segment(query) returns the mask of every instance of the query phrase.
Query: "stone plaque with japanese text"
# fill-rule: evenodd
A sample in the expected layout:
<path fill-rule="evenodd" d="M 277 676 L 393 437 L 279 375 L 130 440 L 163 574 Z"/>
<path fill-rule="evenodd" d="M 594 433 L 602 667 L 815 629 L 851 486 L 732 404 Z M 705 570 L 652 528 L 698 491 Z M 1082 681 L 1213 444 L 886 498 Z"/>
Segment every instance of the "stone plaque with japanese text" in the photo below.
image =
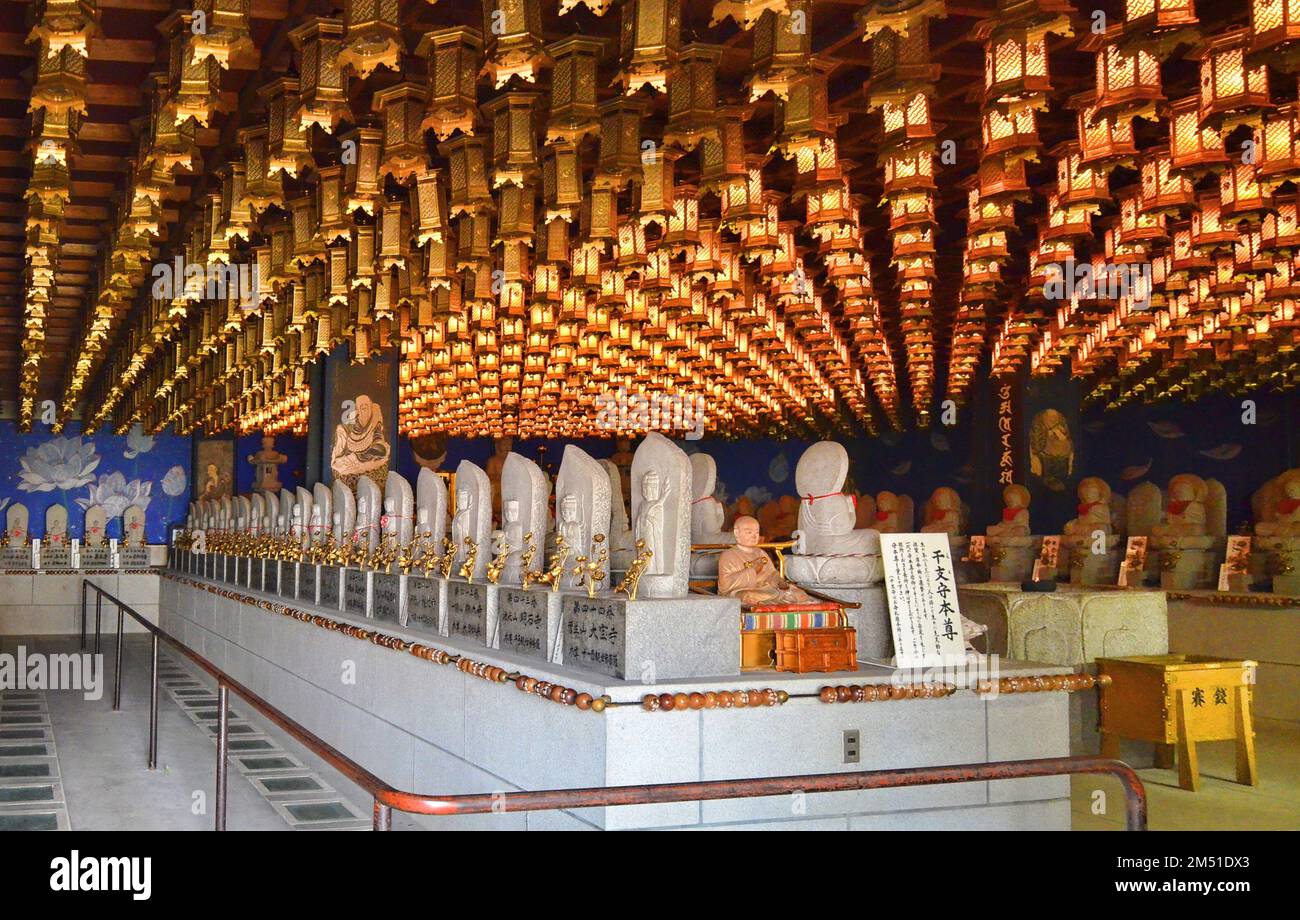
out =
<path fill-rule="evenodd" d="M 566 666 L 586 669 L 624 679 L 627 666 L 625 653 L 626 631 L 626 601 L 619 598 L 589 598 L 580 595 L 566 594 L 561 601 L 562 619 L 563 661 Z"/>

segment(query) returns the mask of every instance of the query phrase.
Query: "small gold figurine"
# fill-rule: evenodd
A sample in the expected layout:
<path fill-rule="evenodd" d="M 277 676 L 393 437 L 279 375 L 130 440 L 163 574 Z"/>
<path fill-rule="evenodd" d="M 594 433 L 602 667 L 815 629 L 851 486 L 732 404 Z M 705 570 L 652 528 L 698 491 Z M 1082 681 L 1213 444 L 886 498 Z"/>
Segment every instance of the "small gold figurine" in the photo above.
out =
<path fill-rule="evenodd" d="M 536 555 L 537 548 L 533 532 L 529 532 L 524 535 L 524 547 L 521 553 L 521 571 L 523 574 L 523 581 L 526 587 L 528 583 L 527 575 L 532 566 L 532 562 Z"/>
<path fill-rule="evenodd" d="M 575 587 L 582 586 L 585 582 L 589 599 L 595 597 L 598 585 L 607 573 L 604 567 L 609 552 L 604 545 L 604 534 L 596 534 L 593 538 L 594 549 L 598 550 L 594 559 L 590 559 L 584 555 L 580 555 L 576 558 L 572 573 Z"/>
<path fill-rule="evenodd" d="M 439 562 L 439 568 L 440 574 L 443 579 L 449 578 L 453 569 L 456 556 L 456 547 L 453 541 L 448 537 L 444 536 L 443 543 L 443 552 Z"/>
<path fill-rule="evenodd" d="M 563 534 L 556 534 L 556 546 L 550 567 L 543 573 L 535 574 L 531 581 L 547 585 L 551 591 L 558 591 L 562 577 L 566 569 L 566 564 L 570 550 Z M 529 583 L 526 579 L 525 586 Z"/>
<path fill-rule="evenodd" d="M 497 584 L 506 565 L 511 549 L 503 531 L 498 531 L 494 539 L 494 555 L 488 565 L 486 573 L 489 584 Z"/>
<path fill-rule="evenodd" d="M 630 600 L 635 600 L 640 580 L 646 569 L 653 554 L 653 550 L 646 548 L 644 540 L 637 540 L 635 546 L 637 554 L 625 573 L 623 578 L 615 589 L 615 593 L 623 593 Z"/>
<path fill-rule="evenodd" d="M 458 571 L 458 575 L 463 578 L 468 582 L 472 582 L 478 549 L 477 543 L 467 536 L 464 539 L 464 544 L 466 548 L 466 553 L 465 558 Z"/>

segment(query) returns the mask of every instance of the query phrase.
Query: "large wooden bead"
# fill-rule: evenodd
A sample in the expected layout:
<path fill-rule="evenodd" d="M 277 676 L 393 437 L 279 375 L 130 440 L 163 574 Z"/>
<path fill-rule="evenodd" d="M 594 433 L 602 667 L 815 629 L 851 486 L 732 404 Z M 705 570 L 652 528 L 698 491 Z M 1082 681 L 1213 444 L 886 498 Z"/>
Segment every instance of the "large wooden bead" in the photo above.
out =
<path fill-rule="evenodd" d="M 674 698 L 672 694 L 664 693 L 659 696 L 660 708 L 666 711 L 671 711 L 674 707 Z"/>
<path fill-rule="evenodd" d="M 819 699 L 824 703 L 832 703 L 837 701 L 837 694 L 834 687 L 827 686 L 822 688 L 819 693 Z"/>

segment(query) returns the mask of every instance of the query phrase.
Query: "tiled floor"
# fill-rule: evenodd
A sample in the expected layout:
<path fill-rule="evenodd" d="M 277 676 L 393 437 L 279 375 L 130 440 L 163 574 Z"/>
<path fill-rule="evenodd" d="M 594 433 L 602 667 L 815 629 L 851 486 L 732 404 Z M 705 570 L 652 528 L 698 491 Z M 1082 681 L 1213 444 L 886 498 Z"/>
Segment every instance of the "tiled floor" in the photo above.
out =
<path fill-rule="evenodd" d="M 200 679 L 165 653 L 160 660 L 159 746 L 157 771 L 147 770 L 149 683 L 149 642 L 143 637 L 128 636 L 124 649 L 122 708 L 112 711 L 112 670 L 115 638 L 106 635 L 103 647 L 105 670 L 103 697 L 90 701 L 79 691 L 5 692 L 0 699 L 0 773 L 0 829 L 211 829 L 214 821 L 216 695 L 213 682 L 205 675 Z M 246 717 L 244 704 L 232 697 L 227 823 L 229 829 L 362 829 L 371 826 L 368 810 L 354 788 L 340 793 L 349 784 L 308 752 L 301 751 L 277 729 Z M 14 655 L 21 644 L 30 653 L 78 652 L 74 638 L 0 638 L 0 650 Z M 5 801 L 6 796 L 41 795 L 34 801 Z M 5 790 L 49 787 L 49 792 L 16 793 Z"/>
<path fill-rule="evenodd" d="M 1235 783 L 1234 747 L 1231 742 L 1202 743 L 1197 746 L 1202 781 L 1197 793 L 1179 789 L 1176 769 L 1151 768 L 1138 771 L 1148 794 L 1149 826 L 1152 830 L 1300 830 L 1300 723 L 1256 719 L 1256 746 L 1260 784 L 1254 788 Z M 1112 830 L 1124 826 L 1123 794 L 1117 780 L 1081 775 L 1073 779 L 1073 822 L 1075 830 Z M 1097 790 L 1104 792 L 1104 799 L 1096 796 Z"/>

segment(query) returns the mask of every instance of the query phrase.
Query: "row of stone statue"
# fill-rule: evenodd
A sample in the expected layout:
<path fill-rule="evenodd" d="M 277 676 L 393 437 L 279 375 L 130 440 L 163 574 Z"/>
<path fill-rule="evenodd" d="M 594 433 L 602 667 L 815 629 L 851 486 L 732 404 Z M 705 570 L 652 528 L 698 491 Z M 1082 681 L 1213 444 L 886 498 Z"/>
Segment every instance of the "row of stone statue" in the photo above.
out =
<path fill-rule="evenodd" d="M 32 536 L 29 529 L 29 510 L 22 503 L 12 503 L 6 509 L 6 546 L 12 550 L 29 546 Z M 44 531 L 40 536 L 47 548 L 56 548 L 69 545 L 68 526 L 68 509 L 59 503 L 46 507 Z M 102 505 L 92 505 L 85 510 L 82 543 L 89 548 L 107 545 L 108 511 Z M 145 544 L 145 509 L 133 505 L 124 509 L 122 516 L 123 545 L 142 548 Z"/>
<path fill-rule="evenodd" d="M 556 480 L 553 518 L 550 480 L 537 464 L 520 454 L 508 453 L 500 473 L 500 528 L 493 529 L 493 490 L 487 471 L 470 461 L 461 462 L 454 473 L 454 495 L 440 475 L 423 468 L 414 487 L 400 474 L 388 473 L 382 489 L 372 478 L 360 477 L 355 492 L 342 483 L 240 496 L 192 503 L 188 528 L 209 533 L 288 536 L 305 549 L 327 543 L 360 548 L 350 559 L 412 560 L 438 554 L 442 570 L 477 580 L 490 575 L 504 584 L 525 584 L 549 574 L 569 588 L 584 583 L 591 590 L 608 589 L 612 572 L 635 571 L 644 597 L 681 597 L 688 592 L 692 469 L 689 457 L 668 438 L 650 433 L 637 448 L 630 472 L 633 481 L 631 517 L 625 508 L 619 466 L 593 458 L 575 444 L 566 447 Z"/>

